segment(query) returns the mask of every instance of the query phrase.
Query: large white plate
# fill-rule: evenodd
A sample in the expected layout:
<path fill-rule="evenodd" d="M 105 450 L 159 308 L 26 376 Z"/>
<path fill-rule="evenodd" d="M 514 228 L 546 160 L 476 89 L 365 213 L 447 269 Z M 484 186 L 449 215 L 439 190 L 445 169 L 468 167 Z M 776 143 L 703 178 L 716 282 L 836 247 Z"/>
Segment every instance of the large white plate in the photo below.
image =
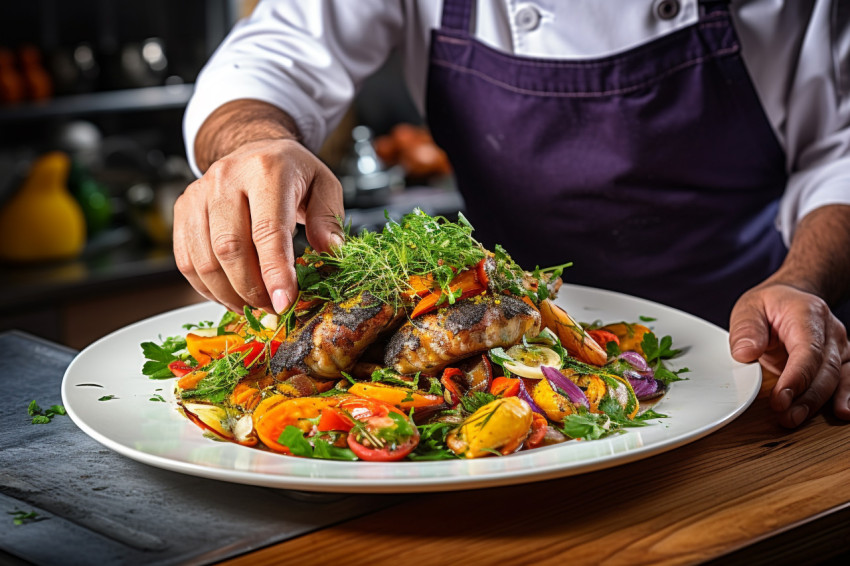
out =
<path fill-rule="evenodd" d="M 579 320 L 636 321 L 640 315 L 657 318 L 649 324 L 658 336 L 672 335 L 676 346 L 687 348 L 685 354 L 673 361 L 672 369 L 691 368 L 690 380 L 674 383 L 668 395 L 654 408 L 670 417 L 610 438 L 587 442 L 571 442 L 507 456 L 464 461 L 379 463 L 326 461 L 290 457 L 208 439 L 201 430 L 178 413 L 174 402 L 152 402 L 155 393 L 172 400 L 173 380 L 152 381 L 139 372 L 144 362 L 139 343 L 185 332 L 180 325 L 203 320 L 219 320 L 224 308 L 210 303 L 183 308 L 136 323 L 103 338 L 85 349 L 68 367 L 62 385 L 63 403 L 74 422 L 95 440 L 124 455 L 150 465 L 202 477 L 261 486 L 325 492 L 425 492 L 489 487 L 555 478 L 615 466 L 664 452 L 698 439 L 727 424 L 743 412 L 755 398 L 761 383 L 760 366 L 738 364 L 730 358 L 727 332 L 709 323 L 666 306 L 608 291 L 565 285 L 557 301 Z M 111 401 L 98 401 L 104 395 L 115 395 Z"/>

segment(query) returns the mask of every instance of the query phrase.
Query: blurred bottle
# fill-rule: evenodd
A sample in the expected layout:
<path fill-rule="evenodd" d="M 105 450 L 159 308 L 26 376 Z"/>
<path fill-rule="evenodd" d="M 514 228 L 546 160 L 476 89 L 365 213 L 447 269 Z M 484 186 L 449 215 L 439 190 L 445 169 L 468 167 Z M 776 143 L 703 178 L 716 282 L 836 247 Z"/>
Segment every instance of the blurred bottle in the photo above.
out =
<path fill-rule="evenodd" d="M 85 244 L 86 229 L 83 211 L 77 202 L 68 191 L 67 182 L 70 165 L 70 158 L 62 152 L 53 152 L 44 155 L 34 162 L 27 178 L 20 190 L 0 210 L 0 259 L 16 261 L 39 261 L 74 258 L 80 254 Z"/>
<path fill-rule="evenodd" d="M 15 64 L 15 58 L 13 52 L 9 49 L 0 47 L 0 104 L 15 104 L 24 100 L 26 93 L 26 89 L 23 78 L 19 72 Z"/>

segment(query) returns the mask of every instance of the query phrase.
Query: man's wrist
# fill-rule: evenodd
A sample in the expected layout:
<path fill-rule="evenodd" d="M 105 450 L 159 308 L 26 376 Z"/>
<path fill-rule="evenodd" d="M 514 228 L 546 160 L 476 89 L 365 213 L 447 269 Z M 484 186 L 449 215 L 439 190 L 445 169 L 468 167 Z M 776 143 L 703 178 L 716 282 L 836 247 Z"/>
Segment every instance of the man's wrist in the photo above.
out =
<path fill-rule="evenodd" d="M 216 109 L 205 121 L 198 132 L 195 141 L 195 160 L 200 170 L 205 171 L 216 161 L 248 143 L 265 140 L 299 140 L 297 125 L 289 115 L 273 105 L 261 101 L 249 99 L 242 99 L 229 102 Z"/>

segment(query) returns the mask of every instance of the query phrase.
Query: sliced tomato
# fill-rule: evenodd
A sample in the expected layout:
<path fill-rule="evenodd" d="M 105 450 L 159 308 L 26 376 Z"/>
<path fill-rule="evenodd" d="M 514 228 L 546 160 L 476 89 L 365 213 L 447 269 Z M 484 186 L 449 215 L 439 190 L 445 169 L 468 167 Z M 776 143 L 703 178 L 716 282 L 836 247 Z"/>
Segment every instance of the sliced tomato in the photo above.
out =
<path fill-rule="evenodd" d="M 353 423 L 339 411 L 332 407 L 327 407 L 322 411 L 319 422 L 316 429 L 321 432 L 336 431 L 349 432 L 353 426 Z"/>
<path fill-rule="evenodd" d="M 526 440 L 526 446 L 530 448 L 536 448 L 540 446 L 546 434 L 548 427 L 548 420 L 542 415 L 536 412 L 531 416 L 533 417 L 530 434 Z"/>
<path fill-rule="evenodd" d="M 193 371 L 195 368 L 191 367 L 181 360 L 176 360 L 168 364 L 168 367 L 174 376 L 178 377 L 182 377 L 187 374 Z"/>
<path fill-rule="evenodd" d="M 349 433 L 347 441 L 351 450 L 362 460 L 384 462 L 402 460 L 415 449 L 419 441 L 419 433 L 416 427 L 403 412 L 391 405 L 371 399 L 349 397 L 339 403 L 338 408 L 341 412 L 354 420 L 352 429 Z M 409 430 L 410 434 L 398 434 L 399 422 L 403 422 Z"/>

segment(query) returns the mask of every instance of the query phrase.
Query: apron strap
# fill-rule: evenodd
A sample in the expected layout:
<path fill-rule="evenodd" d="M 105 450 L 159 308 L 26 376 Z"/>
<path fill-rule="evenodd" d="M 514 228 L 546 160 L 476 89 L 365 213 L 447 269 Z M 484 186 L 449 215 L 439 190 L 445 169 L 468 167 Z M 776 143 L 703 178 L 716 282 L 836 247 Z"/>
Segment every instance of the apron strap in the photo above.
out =
<path fill-rule="evenodd" d="M 466 33 L 471 33 L 471 25 L 474 0 L 444 0 L 441 22 L 441 28 L 459 31 Z"/>

